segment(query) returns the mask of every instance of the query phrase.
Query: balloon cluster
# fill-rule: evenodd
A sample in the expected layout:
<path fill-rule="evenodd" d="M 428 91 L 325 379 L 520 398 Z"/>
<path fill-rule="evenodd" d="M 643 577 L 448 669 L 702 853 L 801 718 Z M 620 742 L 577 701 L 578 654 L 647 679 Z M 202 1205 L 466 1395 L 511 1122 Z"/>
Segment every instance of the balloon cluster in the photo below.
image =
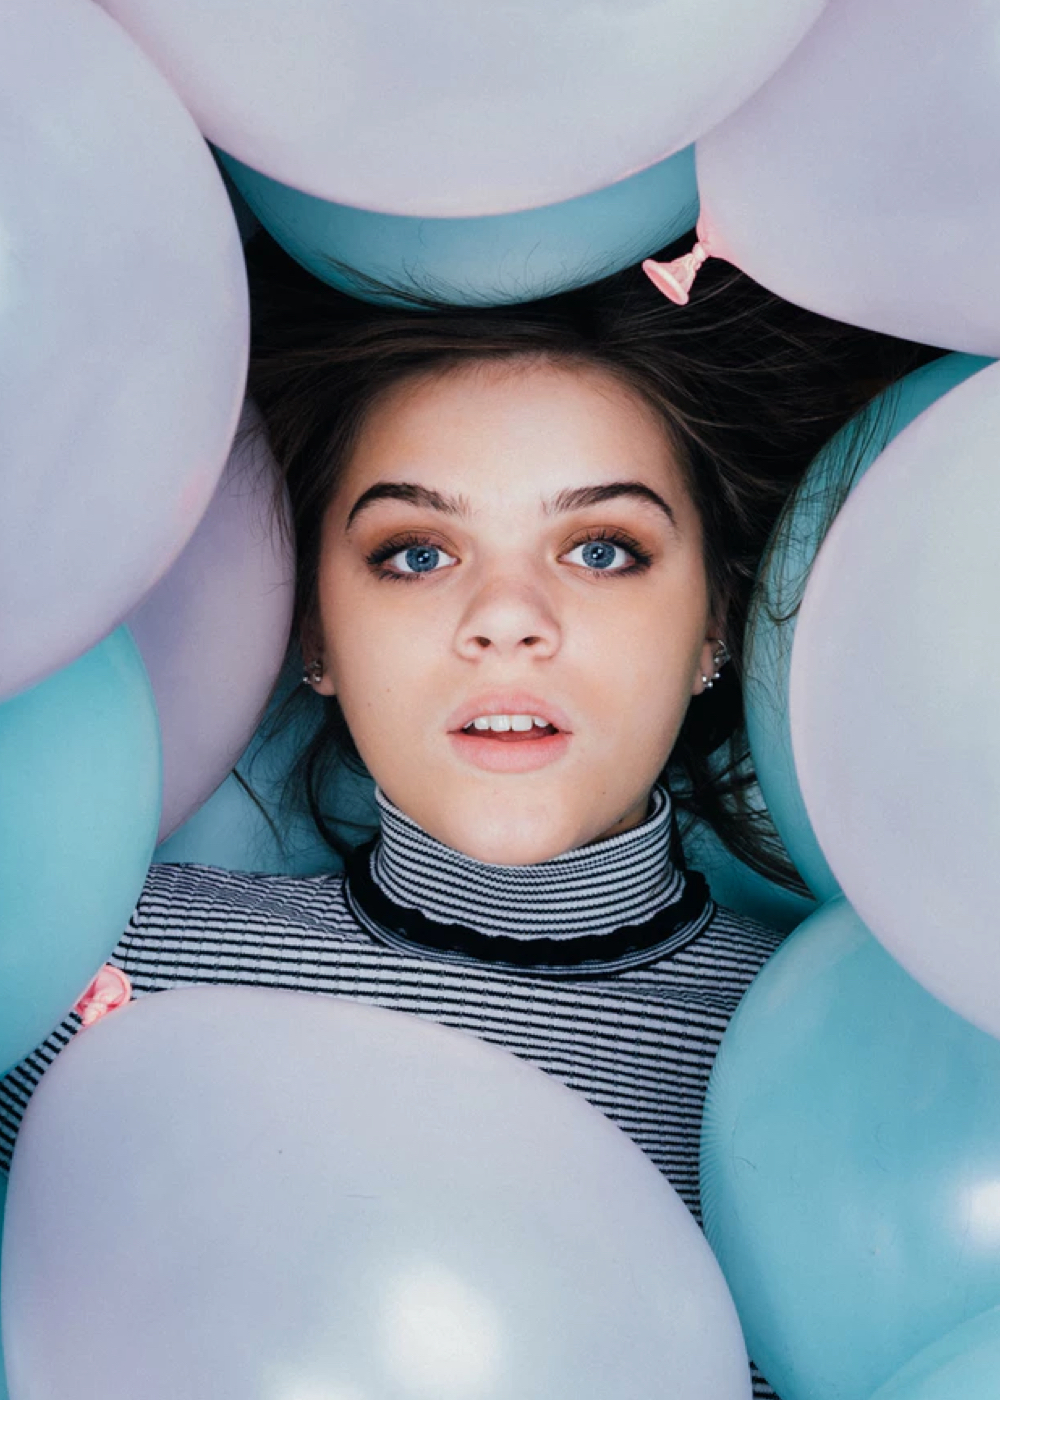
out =
<path fill-rule="evenodd" d="M 0 1304 L 14 1394 L 745 1395 L 747 1369 L 733 1302 L 750 1349 L 784 1398 L 989 1395 L 996 1389 L 996 760 L 997 0 L 642 0 L 602 7 L 411 0 L 101 0 L 5 0 L 0 102 L 0 1072 L 19 1062 L 63 1018 L 123 933 L 153 857 L 305 872 L 329 861 L 313 835 L 276 858 L 242 822 L 231 767 L 257 765 L 254 736 L 284 672 L 294 561 L 283 486 L 244 390 L 249 328 L 241 235 L 257 222 L 326 283 L 402 306 L 434 299 L 488 305 L 560 292 L 618 270 L 692 230 L 768 289 L 815 312 L 955 351 L 893 387 L 821 453 L 788 510 L 765 562 L 748 640 L 748 723 L 763 799 L 813 898 L 802 903 L 708 852 L 713 889 L 793 932 L 746 995 L 720 1049 L 705 1112 L 702 1165 L 706 1233 L 725 1277 L 643 1158 L 589 1108 L 535 1070 L 437 1028 L 339 1004 L 200 992 L 159 997 L 78 1040 L 40 1086 L 15 1153 Z M 113 1257 L 91 1243 L 113 1209 L 140 1224 L 120 1275 L 128 1332 L 82 1348 L 93 1322 L 71 1323 L 63 1287 L 75 1263 L 79 1294 L 108 1292 Z M 180 1349 L 134 1332 L 134 1320 L 221 1254 L 204 1327 L 167 1317 Z M 382 1184 L 424 1200 L 393 1224 L 363 1207 Z M 256 1317 L 287 1307 L 299 1348 L 277 1347 Z M 226 1103 L 228 1043 L 239 1043 L 244 1104 Z M 84 1155 L 75 1207 L 64 1184 L 70 1135 Z M 176 1225 L 148 1226 L 170 1188 L 182 1191 Z M 130 1371 L 90 1365 L 136 1344 Z M 259 1249 L 272 1271 L 238 1286 Z M 363 823 L 369 796 L 355 787 L 348 802 Z M 305 1071 L 297 1092 L 268 1080 Z"/>

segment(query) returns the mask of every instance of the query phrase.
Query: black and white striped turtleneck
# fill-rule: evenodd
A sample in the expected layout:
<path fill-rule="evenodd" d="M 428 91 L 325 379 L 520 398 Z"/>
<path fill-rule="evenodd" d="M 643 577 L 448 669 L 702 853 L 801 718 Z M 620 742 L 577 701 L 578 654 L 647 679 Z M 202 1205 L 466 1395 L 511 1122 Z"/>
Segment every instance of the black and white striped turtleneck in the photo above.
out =
<path fill-rule="evenodd" d="M 681 847 L 668 794 L 658 787 L 653 793 L 648 818 L 636 828 L 537 864 L 521 866 L 494 865 L 470 858 L 430 837 L 376 789 L 381 816 L 380 836 L 356 854 L 343 882 L 346 901 L 363 927 L 399 950 L 422 957 L 477 959 L 500 970 L 515 967 L 562 976 L 620 972 L 652 961 L 690 943 L 709 923 L 715 908 L 702 876 L 683 871 Z"/>
<path fill-rule="evenodd" d="M 131 978 L 134 996 L 190 984 L 239 984 L 315 992 L 409 1012 L 463 1030 L 509 1050 L 568 1084 L 627 1133 L 665 1174 L 699 1220 L 698 1151 L 704 1094 L 718 1043 L 740 998 L 781 936 L 715 905 L 701 876 L 685 871 L 670 798 L 658 789 L 646 821 L 630 831 L 528 867 L 496 866 L 473 860 L 431 838 L 383 797 L 380 836 L 356 853 L 346 871 L 305 877 L 246 873 L 187 863 L 153 864 L 137 906 L 110 960 Z M 0 1164 L 6 1169 L 23 1110 L 44 1070 L 81 1026 L 72 1014 L 28 1057 L 0 1081 Z"/>

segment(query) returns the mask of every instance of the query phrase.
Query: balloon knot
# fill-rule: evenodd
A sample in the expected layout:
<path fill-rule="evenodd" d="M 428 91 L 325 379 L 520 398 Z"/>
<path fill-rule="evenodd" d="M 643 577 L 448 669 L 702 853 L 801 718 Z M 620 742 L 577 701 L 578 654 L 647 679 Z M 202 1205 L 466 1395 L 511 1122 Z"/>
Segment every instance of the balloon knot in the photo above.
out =
<path fill-rule="evenodd" d="M 110 964 L 105 964 L 91 982 L 74 1007 L 74 1011 L 81 1019 L 84 1027 L 94 1023 L 105 1015 L 127 1003 L 131 998 L 131 983 L 125 972 Z"/>
<path fill-rule="evenodd" d="M 687 304 L 690 290 L 696 275 L 704 261 L 710 258 L 710 253 L 705 243 L 699 239 L 692 250 L 670 262 L 661 262 L 651 259 L 642 261 L 642 269 L 655 286 L 674 303 L 681 305 Z"/>

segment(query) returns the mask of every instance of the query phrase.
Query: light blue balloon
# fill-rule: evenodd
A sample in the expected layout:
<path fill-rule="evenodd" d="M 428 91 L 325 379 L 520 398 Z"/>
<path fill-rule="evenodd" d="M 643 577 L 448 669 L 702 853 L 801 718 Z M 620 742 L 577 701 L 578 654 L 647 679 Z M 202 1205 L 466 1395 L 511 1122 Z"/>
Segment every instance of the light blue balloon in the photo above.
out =
<path fill-rule="evenodd" d="M 1000 1308 L 995 1306 L 949 1331 L 917 1354 L 872 1395 L 872 1399 L 901 1400 L 999 1400 L 1000 1374 L 999 1338 L 1000 1334 Z"/>
<path fill-rule="evenodd" d="M 843 899 L 824 904 L 784 942 L 749 988 L 724 1035 L 708 1085 L 701 1141 L 701 1176 L 704 1229 L 730 1286 L 751 1356 L 785 1399 L 866 1399 L 917 1351 L 999 1300 L 999 1043 L 927 994 L 877 943 Z"/>
<path fill-rule="evenodd" d="M 122 626 L 78 660 L 0 705 L 0 1073 L 18 1063 L 60 1022 L 113 951 L 140 896 L 158 831 L 162 794 L 161 733 L 149 677 L 129 631 Z"/>
<path fill-rule="evenodd" d="M 684 850 L 688 867 L 704 874 L 712 896 L 718 904 L 787 935 L 817 908 L 818 902 L 795 893 L 764 877 L 732 854 L 708 825 L 700 824 L 684 840 Z"/>
<path fill-rule="evenodd" d="M 268 740 L 268 733 L 284 697 L 299 686 L 303 660 L 294 653 L 283 669 L 277 687 L 251 743 L 236 767 L 279 827 L 277 836 L 234 774 L 179 828 L 155 850 L 154 861 L 204 864 L 246 872 L 303 875 L 333 872 L 342 869 L 342 859 L 327 845 L 308 815 L 292 815 L 282 806 L 281 786 L 292 765 L 303 751 L 321 717 L 321 701 L 308 692 L 306 710 L 295 723 Z M 379 825 L 372 780 L 343 766 L 331 787 L 331 809 L 344 823 L 339 827 L 347 843 L 358 844 L 371 837 Z"/>
<path fill-rule="evenodd" d="M 462 305 L 493 306 L 553 295 L 590 283 L 654 254 L 694 227 L 700 211 L 692 146 L 609 187 L 556 204 L 500 215 L 452 219 L 388 215 L 332 203 L 280 184 L 218 150 L 220 161 L 262 225 L 295 260 L 328 285 L 379 303 L 416 308 L 408 299 L 396 300 L 372 290 L 337 269 L 337 260 L 374 279 L 404 290 L 419 305 L 431 298 Z"/>
<path fill-rule="evenodd" d="M 744 693 L 749 741 L 759 784 L 774 823 L 795 866 L 818 899 L 827 900 L 842 893 L 816 839 L 802 797 L 795 770 L 789 727 L 789 670 L 797 618 L 795 612 L 817 552 L 836 509 L 835 497 L 854 487 L 889 442 L 937 399 L 993 361 L 989 358 L 952 353 L 926 365 L 888 389 L 839 432 L 814 461 L 778 527 L 779 544 L 770 546 L 755 591 L 762 603 L 753 613 L 746 637 Z M 883 664 L 883 642 L 879 642 L 879 664 Z"/>

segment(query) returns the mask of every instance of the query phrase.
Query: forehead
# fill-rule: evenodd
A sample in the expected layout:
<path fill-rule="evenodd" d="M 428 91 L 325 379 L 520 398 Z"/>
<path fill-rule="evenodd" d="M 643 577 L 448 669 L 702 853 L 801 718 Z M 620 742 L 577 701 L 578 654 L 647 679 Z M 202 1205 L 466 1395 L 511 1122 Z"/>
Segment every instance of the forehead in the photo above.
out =
<path fill-rule="evenodd" d="M 651 405 L 620 379 L 597 365 L 527 357 L 522 359 L 473 362 L 399 381 L 373 402 L 342 478 L 348 496 L 378 478 L 409 479 L 479 493 L 505 485 L 511 493 L 557 489 L 564 485 L 599 483 L 625 478 L 651 479 L 675 492 L 687 488 L 666 427 Z"/>

